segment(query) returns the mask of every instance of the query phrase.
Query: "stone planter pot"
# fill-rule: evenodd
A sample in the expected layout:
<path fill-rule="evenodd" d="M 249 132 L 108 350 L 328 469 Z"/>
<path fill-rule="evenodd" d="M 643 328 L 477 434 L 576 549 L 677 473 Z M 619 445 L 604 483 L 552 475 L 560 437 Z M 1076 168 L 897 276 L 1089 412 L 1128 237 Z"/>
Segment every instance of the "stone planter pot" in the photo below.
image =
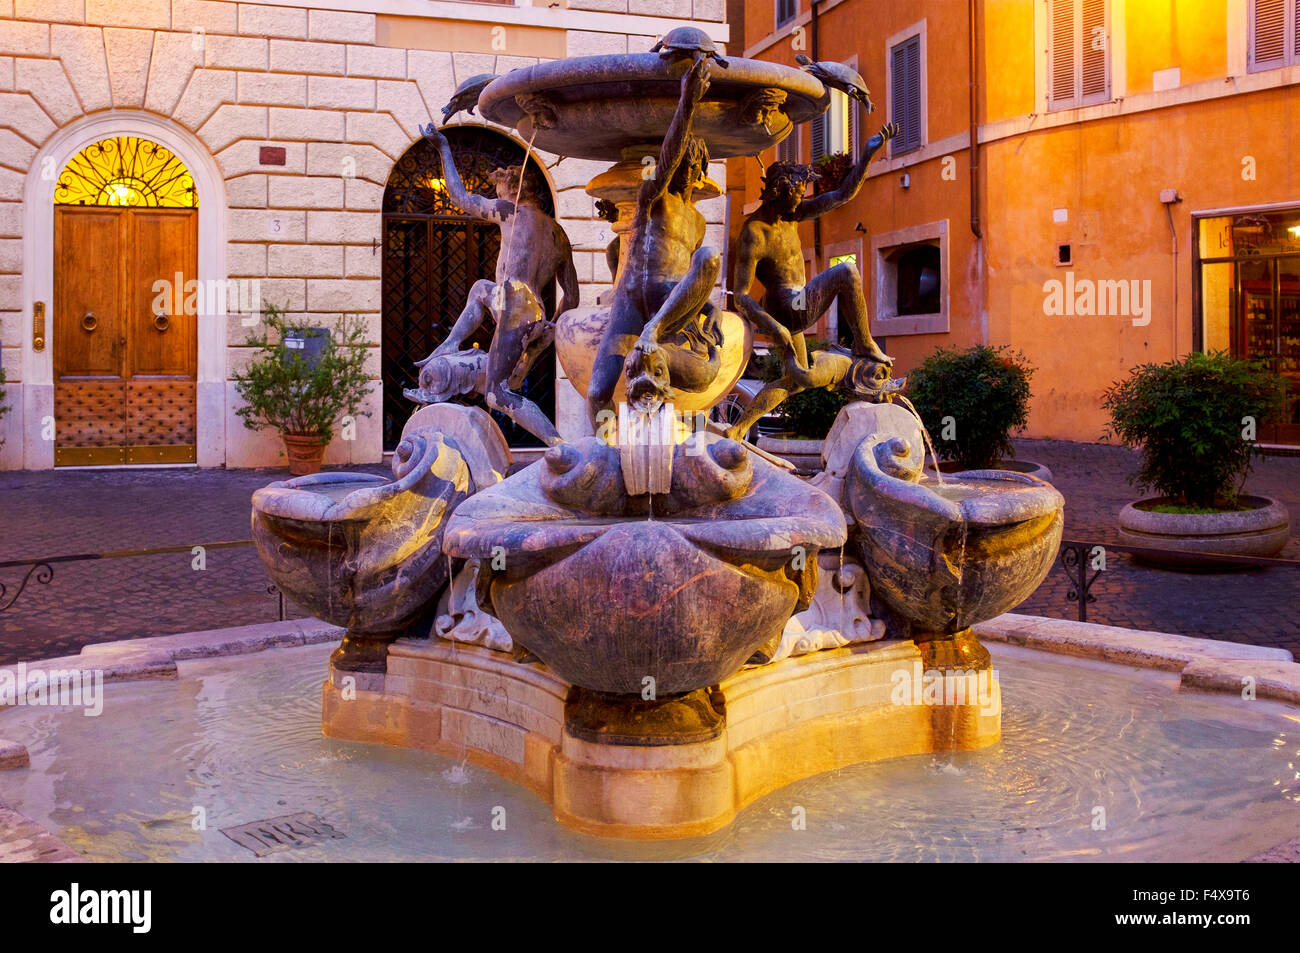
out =
<path fill-rule="evenodd" d="M 1121 544 L 1164 550 L 1168 555 L 1138 557 L 1141 561 L 1172 568 L 1193 569 L 1231 568 L 1232 563 L 1215 563 L 1177 555 L 1181 552 L 1199 552 L 1226 555 L 1274 556 L 1284 548 L 1290 537 L 1289 513 L 1281 503 L 1268 497 L 1243 496 L 1239 499 L 1251 509 L 1204 514 L 1185 514 L 1156 512 L 1150 506 L 1168 502 L 1168 498 L 1153 498 L 1126 505 L 1120 512 L 1118 537 Z"/>
<path fill-rule="evenodd" d="M 326 443 L 320 434 L 292 434 L 284 431 L 282 438 L 286 448 L 289 471 L 292 476 L 303 476 L 320 472 Z"/>
<path fill-rule="evenodd" d="M 758 439 L 758 447 L 793 464 L 802 470 L 815 470 L 823 467 L 822 454 L 824 439 L 786 438 L 763 436 Z"/>

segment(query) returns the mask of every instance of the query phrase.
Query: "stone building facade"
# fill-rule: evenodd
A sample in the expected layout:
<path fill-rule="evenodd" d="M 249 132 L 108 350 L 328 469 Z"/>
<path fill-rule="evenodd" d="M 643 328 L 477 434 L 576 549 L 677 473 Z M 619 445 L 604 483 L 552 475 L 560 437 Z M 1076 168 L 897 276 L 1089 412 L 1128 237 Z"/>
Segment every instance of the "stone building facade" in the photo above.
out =
<path fill-rule="evenodd" d="M 50 468 L 69 426 L 57 383 L 68 376 L 64 341 L 97 342 L 113 331 L 112 315 L 60 315 L 57 307 L 110 281 L 152 281 L 161 263 L 189 253 L 184 273 L 208 290 L 254 279 L 261 301 L 287 306 L 290 316 L 333 327 L 344 313 L 367 322 L 372 393 L 363 415 L 327 449 L 326 464 L 377 462 L 382 454 L 385 196 L 395 166 L 420 138 L 419 124 L 442 120 L 440 109 L 464 79 L 566 56 L 648 50 L 658 35 L 691 21 L 726 42 L 723 0 L 572 0 L 561 6 L 416 0 L 239 3 L 222 0 L 0 0 L 0 344 L 9 413 L 0 419 L 0 468 Z M 154 414 L 157 428 L 167 429 L 166 406 L 183 419 L 191 401 L 192 461 L 201 466 L 275 466 L 285 458 L 277 434 L 243 427 L 231 376 L 248 363 L 247 333 L 259 323 L 256 314 L 204 310 L 202 294 L 194 322 L 148 314 L 123 347 L 151 347 L 178 331 L 192 335 L 189 383 L 125 408 L 127 416 Z M 188 224 L 141 216 L 137 231 L 113 232 L 113 219 L 61 204 L 74 159 L 96 162 L 106 141 L 161 146 L 193 181 Z M 537 154 L 557 215 L 573 242 L 583 301 L 590 304 L 611 280 L 603 252 L 610 236 L 583 187 L 604 164 Z M 722 247 L 723 199 L 702 204 L 715 246 Z M 523 150 L 517 134 L 462 112 L 450 125 L 489 128 Z M 133 285 L 120 299 L 133 309 L 142 291 Z M 725 185 L 725 166 L 717 162 L 710 175 Z M 119 247 L 94 236 L 126 235 Z M 558 382 L 559 404 L 575 396 Z M 140 437 L 105 437 L 113 447 Z M 149 319 L 160 335 L 149 343 Z"/>

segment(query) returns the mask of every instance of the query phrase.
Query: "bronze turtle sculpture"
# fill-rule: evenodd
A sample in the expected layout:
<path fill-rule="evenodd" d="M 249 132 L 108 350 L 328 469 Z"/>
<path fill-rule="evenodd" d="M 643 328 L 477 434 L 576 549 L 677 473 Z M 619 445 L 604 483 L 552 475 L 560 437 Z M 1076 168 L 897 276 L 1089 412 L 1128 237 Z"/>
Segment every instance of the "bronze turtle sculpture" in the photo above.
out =
<path fill-rule="evenodd" d="M 691 58 L 712 58 L 723 68 L 729 68 L 729 62 L 720 55 L 714 42 L 705 31 L 695 27 L 686 26 L 673 29 L 658 40 L 650 52 L 659 52 L 660 56 L 672 59 Z"/>
<path fill-rule="evenodd" d="M 794 57 L 803 69 L 827 86 L 837 89 L 861 103 L 869 114 L 875 108 L 864 80 L 858 72 L 845 64 L 831 61 L 815 62 L 801 52 Z"/>
<path fill-rule="evenodd" d="M 473 76 L 467 79 L 459 85 L 442 111 L 444 124 L 449 121 L 452 116 L 461 111 L 467 110 L 472 116 L 479 97 L 484 88 L 497 78 L 496 74 L 485 73 Z"/>

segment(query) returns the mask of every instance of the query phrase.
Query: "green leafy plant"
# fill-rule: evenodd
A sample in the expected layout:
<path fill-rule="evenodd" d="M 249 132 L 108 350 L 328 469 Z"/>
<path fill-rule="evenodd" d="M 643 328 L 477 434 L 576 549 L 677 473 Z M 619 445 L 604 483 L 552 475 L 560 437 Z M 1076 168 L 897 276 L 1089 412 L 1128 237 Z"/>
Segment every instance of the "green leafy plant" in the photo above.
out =
<path fill-rule="evenodd" d="M 954 460 L 964 469 L 994 468 L 999 460 L 1015 456 L 1009 436 L 1027 425 L 1031 378 L 1034 370 L 1022 353 L 1003 346 L 976 345 L 965 349 L 940 348 L 907 376 L 906 395 L 915 406 L 942 459 Z"/>
<path fill-rule="evenodd" d="M 1102 405 L 1111 416 L 1106 438 L 1116 437 L 1125 446 L 1141 449 L 1141 465 L 1129 482 L 1141 488 L 1152 488 L 1175 504 L 1202 509 L 1234 509 L 1256 448 L 1249 437 L 1254 428 L 1282 411 L 1286 382 L 1261 367 L 1221 352 L 1209 354 L 1197 352 L 1163 364 L 1144 364 L 1134 369 L 1129 377 L 1112 385 L 1103 396 Z"/>
<path fill-rule="evenodd" d="M 780 405 L 776 412 L 785 427 L 799 437 L 810 439 L 822 439 L 827 435 L 839 412 L 851 399 L 841 392 L 825 388 L 816 388 L 797 392 Z M 753 371 L 761 380 L 774 381 L 780 374 L 780 363 L 774 351 L 760 357 L 756 357 L 752 365 Z M 825 341 L 807 340 L 807 348 L 809 353 L 827 346 Z"/>
<path fill-rule="evenodd" d="M 365 322 L 344 316 L 339 328 L 327 340 L 314 369 L 300 351 L 286 346 L 286 336 L 315 336 L 321 332 L 304 322 L 287 320 L 281 309 L 269 304 L 264 310 L 264 332 L 248 340 L 261 352 L 242 374 L 234 375 L 235 388 L 245 403 L 236 411 L 250 429 L 274 428 L 293 435 L 318 435 L 327 441 L 332 437 L 334 426 L 342 414 L 368 416 L 370 412 L 359 409 L 369 392 L 369 380 L 364 368 L 367 340 Z"/>

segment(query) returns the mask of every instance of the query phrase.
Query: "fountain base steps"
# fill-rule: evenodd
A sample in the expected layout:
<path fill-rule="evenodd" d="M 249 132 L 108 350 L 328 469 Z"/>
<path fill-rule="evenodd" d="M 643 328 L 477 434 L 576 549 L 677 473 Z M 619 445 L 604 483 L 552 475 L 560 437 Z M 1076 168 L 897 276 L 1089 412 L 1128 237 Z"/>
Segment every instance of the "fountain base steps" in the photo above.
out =
<path fill-rule="evenodd" d="M 765 794 L 806 777 L 860 763 L 938 751 L 975 749 L 996 743 L 1001 736 L 1000 693 L 995 672 L 925 676 L 923 652 L 912 641 L 881 641 L 828 650 L 742 670 L 711 691 L 684 696 L 683 704 L 712 708 L 708 731 L 687 717 L 681 743 L 667 743 L 661 732 L 638 738 L 624 729 L 598 741 L 591 740 L 592 699 L 537 663 L 522 663 L 503 652 L 433 640 L 402 639 L 390 646 L 386 674 L 368 675 L 332 670 L 323 687 L 323 733 L 329 737 L 430 751 L 474 762 L 532 790 L 551 805 L 558 822 L 598 836 L 651 839 L 699 836 L 727 826 L 742 808 Z"/>

